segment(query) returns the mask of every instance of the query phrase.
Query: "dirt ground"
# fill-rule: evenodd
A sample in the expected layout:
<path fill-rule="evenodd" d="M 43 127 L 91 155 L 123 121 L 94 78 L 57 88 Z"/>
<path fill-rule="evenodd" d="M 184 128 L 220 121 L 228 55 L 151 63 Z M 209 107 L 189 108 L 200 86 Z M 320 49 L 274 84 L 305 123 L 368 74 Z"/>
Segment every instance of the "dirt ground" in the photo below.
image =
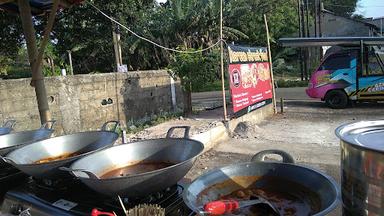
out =
<path fill-rule="evenodd" d="M 206 172 L 215 168 L 231 164 L 242 162 L 249 161 L 255 153 L 267 149 L 278 149 L 286 151 L 294 157 L 296 163 L 314 168 L 331 176 L 340 184 L 340 156 L 339 141 L 334 132 L 337 127 L 343 124 L 354 121 L 367 120 L 384 119 L 384 103 L 370 103 L 358 104 L 353 107 L 341 110 L 334 110 L 327 107 L 324 103 L 316 101 L 312 101 L 304 99 L 293 99 L 285 102 L 284 113 L 269 118 L 258 124 L 254 124 L 251 122 L 246 122 L 239 126 L 231 138 L 218 144 L 212 149 L 200 156 L 186 177 L 192 180 Z M 165 137 L 166 132 L 171 126 L 186 125 L 191 125 L 191 134 L 199 133 L 213 127 L 221 121 L 222 109 L 213 109 L 215 110 L 204 111 L 188 118 L 183 118 L 177 119 L 152 127 L 133 135 L 129 135 L 129 141 L 152 138 L 160 138 Z M 340 207 L 328 215 L 332 216 L 337 216 L 341 215 Z M 179 131 L 175 134 L 180 137 L 183 131 Z M 208 99 L 203 104 L 207 104 Z"/>
<path fill-rule="evenodd" d="M 276 115 L 266 120 L 259 124 L 255 125 L 250 122 L 246 122 L 230 139 L 217 145 L 211 150 L 200 156 L 192 170 L 188 173 L 187 177 L 193 179 L 206 172 L 214 168 L 240 162 L 249 161 L 254 154 L 262 150 L 269 149 L 281 149 L 291 154 L 295 159 L 298 164 L 302 164 L 322 171 L 331 176 L 340 183 L 340 156 L 339 141 L 334 132 L 337 127 L 345 123 L 358 120 L 384 119 L 384 104 L 374 103 L 359 104 L 354 107 L 341 110 L 336 110 L 330 109 L 320 102 L 302 101 L 293 101 L 285 103 L 285 113 Z M 328 215 L 341 215 L 340 208 Z"/>
<path fill-rule="evenodd" d="M 139 141 L 140 140 L 150 139 L 165 138 L 168 130 L 172 127 L 183 126 L 187 125 L 191 127 L 190 128 L 189 135 L 192 136 L 206 131 L 218 125 L 222 119 L 222 112 L 219 108 L 214 110 L 206 110 L 198 112 L 187 118 L 181 117 L 162 123 L 158 125 L 147 128 L 137 133 L 133 134 L 127 134 L 127 142 Z M 184 137 L 184 129 L 177 129 L 172 133 L 172 137 Z"/>

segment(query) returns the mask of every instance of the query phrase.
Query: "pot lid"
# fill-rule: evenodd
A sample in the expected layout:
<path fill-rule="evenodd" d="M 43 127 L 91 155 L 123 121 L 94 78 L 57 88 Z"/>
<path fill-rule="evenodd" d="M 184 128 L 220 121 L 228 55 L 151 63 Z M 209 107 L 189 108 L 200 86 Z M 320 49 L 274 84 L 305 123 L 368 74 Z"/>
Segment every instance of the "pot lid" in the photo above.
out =
<path fill-rule="evenodd" d="M 384 152 L 384 120 L 377 120 L 373 121 L 363 121 L 346 124 L 341 126 L 336 129 L 336 134 L 340 139 L 353 145 L 371 150 L 377 151 Z"/>

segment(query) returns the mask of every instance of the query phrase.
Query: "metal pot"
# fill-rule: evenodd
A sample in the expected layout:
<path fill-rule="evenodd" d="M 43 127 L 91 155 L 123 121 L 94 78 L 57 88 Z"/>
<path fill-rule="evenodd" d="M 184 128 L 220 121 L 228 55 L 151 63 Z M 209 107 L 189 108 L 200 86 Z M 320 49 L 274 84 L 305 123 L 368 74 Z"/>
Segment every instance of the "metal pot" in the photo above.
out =
<path fill-rule="evenodd" d="M 343 211 L 343 215 L 382 215 L 384 211 L 384 120 L 376 121 L 363 121 L 346 124 L 341 126 L 336 129 L 336 135 L 341 139 L 341 175 L 342 189 Z"/>
<path fill-rule="evenodd" d="M 0 136 L 0 156 L 3 156 L 17 148 L 30 143 L 45 139 L 49 137 L 50 137 L 53 132 L 53 128 L 55 121 L 50 121 L 40 126 L 42 127 L 36 130 L 24 131 Z"/>
<path fill-rule="evenodd" d="M 204 146 L 201 142 L 189 139 L 189 126 L 170 127 L 166 137 L 167 138 L 147 140 L 125 144 L 108 148 L 85 157 L 73 163 L 70 168 L 62 168 L 69 171 L 90 188 L 102 194 L 109 196 L 142 196 L 165 189 L 175 184 L 186 175 L 193 165 L 196 158 L 203 150 Z M 106 173 L 117 168 L 126 167 L 139 162 L 151 162 L 155 163 L 164 162 L 171 162 L 173 165 L 151 171 L 119 177 L 100 178 Z M 171 138 L 172 133 L 175 128 L 181 128 L 185 129 L 184 138 Z"/>
<path fill-rule="evenodd" d="M 0 135 L 4 135 L 10 133 L 13 129 L 14 124 L 15 126 L 16 121 L 14 120 L 8 120 L 2 125 L 4 126 L 0 127 Z"/>
<path fill-rule="evenodd" d="M 212 170 L 196 179 L 184 190 L 183 197 L 185 203 L 196 213 L 203 214 L 202 210 L 202 206 L 206 203 L 216 200 L 221 199 L 221 196 L 228 195 L 240 189 L 253 188 L 251 189 L 268 187 L 281 192 L 294 195 L 302 200 L 307 200 L 311 205 L 316 205 L 317 212 L 312 212 L 312 215 L 325 215 L 330 212 L 338 205 L 340 192 L 336 183 L 332 178 L 313 169 L 306 167 L 293 164 L 293 158 L 288 154 L 282 151 L 276 150 L 266 150 L 257 154 L 252 158 L 252 162 L 248 162 L 224 167 Z M 271 154 L 279 154 L 283 159 L 283 163 L 275 162 L 264 162 L 264 157 Z M 290 185 L 300 185 L 300 190 L 296 190 L 298 188 Z M 310 200 L 318 200 L 315 202 L 309 202 Z M 304 191 L 301 190 L 303 188 L 307 189 Z"/>
<path fill-rule="evenodd" d="M 37 178 L 52 179 L 58 178 L 68 173 L 59 170 L 59 167 L 70 165 L 74 161 L 86 155 L 106 147 L 113 145 L 119 136 L 116 132 L 119 123 L 116 121 L 105 122 L 100 131 L 82 132 L 68 135 L 60 136 L 32 143 L 17 149 L 11 152 L 1 159 L 14 166 L 23 172 L 29 175 Z M 43 159 L 56 158 L 63 155 L 74 155 L 62 159 L 39 163 L 35 162 Z M 107 126 L 110 124 L 114 124 L 113 131 L 108 131 Z"/>

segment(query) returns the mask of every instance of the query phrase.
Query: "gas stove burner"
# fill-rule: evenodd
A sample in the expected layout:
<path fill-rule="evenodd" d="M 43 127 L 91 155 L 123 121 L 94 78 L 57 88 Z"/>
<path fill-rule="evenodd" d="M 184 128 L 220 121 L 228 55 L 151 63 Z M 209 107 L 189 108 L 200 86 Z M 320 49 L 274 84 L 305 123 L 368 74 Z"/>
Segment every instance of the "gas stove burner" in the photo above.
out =
<path fill-rule="evenodd" d="M 8 167 L 1 167 L 0 170 L 0 179 L 6 178 L 8 176 L 12 175 L 12 174 L 20 172 L 21 171 L 19 171 L 15 168 L 11 166 L 6 166 Z"/>
<path fill-rule="evenodd" d="M 3 166 L 1 167 L 0 168 L 0 203 L 3 196 L 6 191 L 11 189 L 15 187 L 24 183 L 27 178 L 27 176 L 12 166 Z"/>
<path fill-rule="evenodd" d="M 78 180 L 74 178 L 70 178 L 52 179 L 38 179 L 31 177 L 28 186 L 33 190 L 37 188 L 53 191 L 59 191 L 68 190 L 72 187 L 77 184 L 81 184 L 82 183 Z"/>
<path fill-rule="evenodd" d="M 160 192 L 156 192 L 156 193 L 145 196 L 129 197 L 123 197 L 121 198 L 125 207 L 128 209 L 132 208 L 136 206 L 136 204 L 143 204 L 141 203 L 150 204 L 157 204 L 161 205 L 163 201 L 164 202 L 173 197 L 176 197 L 182 194 L 183 188 L 181 185 L 175 185 L 173 186 L 168 188 Z M 120 207 L 120 203 L 118 199 L 118 197 L 117 197 L 113 199 L 106 199 L 105 204 L 114 208 L 118 208 Z"/>
<path fill-rule="evenodd" d="M 78 181 L 73 181 L 66 180 L 59 183 L 53 181 L 53 185 L 66 185 L 62 182 L 67 182 L 67 186 L 59 189 L 51 186 L 52 181 L 43 181 L 30 178 L 27 183 L 13 190 L 8 191 L 4 198 L 4 201 L 0 209 L 0 216 L 3 213 L 11 213 L 17 215 L 22 211 L 28 210 L 30 215 L 81 215 L 90 215 L 93 209 L 97 209 L 104 212 L 114 212 L 118 215 L 125 215 L 120 204 L 117 197 L 108 197 L 93 191 Z M 183 185 L 175 185 L 162 191 L 147 196 L 129 197 L 122 197 L 123 202 L 126 209 L 130 209 L 141 204 L 156 204 L 165 209 L 167 216 L 180 216 L 189 215 L 193 212 L 184 204 L 182 197 Z"/>

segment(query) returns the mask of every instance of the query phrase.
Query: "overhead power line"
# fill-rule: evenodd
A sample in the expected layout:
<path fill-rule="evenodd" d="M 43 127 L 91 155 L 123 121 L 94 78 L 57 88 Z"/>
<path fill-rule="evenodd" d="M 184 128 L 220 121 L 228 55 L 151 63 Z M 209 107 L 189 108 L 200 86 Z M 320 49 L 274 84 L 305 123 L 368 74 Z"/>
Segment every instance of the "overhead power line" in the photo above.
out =
<path fill-rule="evenodd" d="M 203 52 L 208 50 L 211 49 L 219 44 L 221 40 L 220 39 L 214 44 L 206 48 L 198 50 L 192 51 L 187 51 L 179 50 L 167 47 L 166 47 L 148 39 L 138 34 L 133 31 L 128 27 L 122 24 L 114 19 L 110 16 L 105 13 L 97 7 L 92 3 L 89 1 L 85 1 L 90 5 L 105 17 L 107 18 L 132 34 L 140 39 L 141 39 L 158 47 L 169 51 L 180 53 L 187 53 L 191 54 Z"/>

